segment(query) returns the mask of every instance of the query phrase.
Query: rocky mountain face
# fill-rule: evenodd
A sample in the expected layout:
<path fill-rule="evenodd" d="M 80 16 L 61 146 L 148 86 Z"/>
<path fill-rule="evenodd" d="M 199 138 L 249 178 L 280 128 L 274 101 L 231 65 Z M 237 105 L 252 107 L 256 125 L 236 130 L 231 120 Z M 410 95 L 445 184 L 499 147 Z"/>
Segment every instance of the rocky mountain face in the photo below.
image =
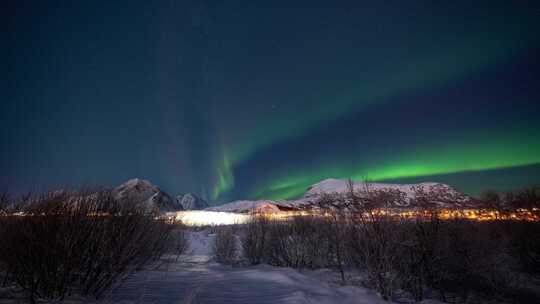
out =
<path fill-rule="evenodd" d="M 382 193 L 391 194 L 395 199 L 393 203 L 394 207 L 421 207 L 417 205 L 428 201 L 435 205 L 432 207 L 462 207 L 467 205 L 472 200 L 468 196 L 458 191 L 446 184 L 429 182 L 413 184 L 397 184 L 375 183 L 353 182 L 350 186 L 348 180 L 338 179 L 326 179 L 309 187 L 303 198 L 312 200 L 317 198 L 324 194 L 342 194 L 350 192 L 351 186 L 356 194 L 360 196 L 376 195 Z"/>
<path fill-rule="evenodd" d="M 467 196 L 448 185 L 439 183 L 397 184 L 371 183 L 353 182 L 352 187 L 356 195 L 360 197 L 364 197 L 369 196 L 373 197 L 377 196 L 383 199 L 387 207 L 402 208 L 427 207 L 443 208 L 462 207 L 468 207 L 472 200 Z M 247 212 L 264 208 L 268 209 L 268 205 L 272 205 L 277 209 L 281 210 L 294 209 L 299 209 L 311 206 L 316 206 L 319 199 L 326 195 L 333 195 L 337 197 L 350 192 L 350 186 L 348 180 L 338 179 L 326 179 L 309 187 L 303 197 L 294 200 L 278 201 L 265 200 L 251 201 L 246 200 L 233 202 L 219 206 L 206 209 L 212 211 L 241 212 Z"/>
<path fill-rule="evenodd" d="M 182 195 L 178 195 L 176 198 L 177 205 L 181 205 L 184 211 L 185 210 L 201 210 L 209 207 L 208 203 L 206 201 L 191 193 L 189 193 Z"/>
<path fill-rule="evenodd" d="M 152 209 L 157 209 L 162 212 L 177 211 L 184 209 L 182 205 L 159 188 L 146 180 L 134 178 L 113 189 L 113 196 L 119 200 L 131 200 L 139 204 L 142 204 L 145 208 Z"/>

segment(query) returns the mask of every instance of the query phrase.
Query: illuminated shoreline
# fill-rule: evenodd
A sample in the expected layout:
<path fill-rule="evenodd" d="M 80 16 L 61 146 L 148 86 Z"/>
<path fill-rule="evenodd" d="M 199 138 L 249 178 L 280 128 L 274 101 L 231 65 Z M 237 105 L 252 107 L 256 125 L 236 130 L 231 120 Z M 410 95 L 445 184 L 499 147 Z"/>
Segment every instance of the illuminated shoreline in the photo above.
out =
<path fill-rule="evenodd" d="M 517 221 L 540 222 L 540 208 L 520 208 L 513 210 L 500 210 L 484 208 L 449 209 L 443 208 L 429 210 L 425 209 L 382 208 L 360 213 L 343 212 L 342 214 L 345 218 L 350 216 L 369 220 L 373 217 L 386 217 L 394 219 L 415 220 L 428 220 L 434 218 L 442 220 L 468 220 L 481 222 L 494 221 Z M 186 211 L 168 212 L 161 218 L 165 218 L 169 220 L 189 226 L 209 226 L 236 225 L 245 224 L 257 217 L 263 217 L 271 220 L 282 221 L 287 221 L 297 217 L 328 217 L 332 215 L 327 211 L 315 210 L 271 211 L 240 213 L 197 210 Z M 12 214 L 0 214 L 6 217 L 12 216 L 16 217 L 37 216 L 34 214 L 28 214 L 20 212 Z M 109 216 L 109 214 L 92 214 L 91 217 L 104 217 Z"/>
<path fill-rule="evenodd" d="M 514 210 L 506 211 L 491 209 L 475 209 L 471 208 L 463 209 L 447 209 L 443 208 L 430 210 L 426 209 L 411 209 L 389 208 L 381 208 L 362 213 L 366 218 L 372 216 L 386 216 L 394 218 L 411 219 L 426 219 L 434 217 L 444 220 L 464 219 L 478 221 L 514 220 L 525 221 L 540 221 L 540 208 L 535 208 L 528 209 L 522 208 Z M 328 213 L 315 211 L 281 211 L 283 212 L 265 213 L 264 215 L 271 218 L 290 218 L 300 216 L 328 216 Z"/>
<path fill-rule="evenodd" d="M 510 211 L 506 211 L 491 209 L 433 209 L 435 210 L 415 209 L 384 208 L 386 209 L 376 209 L 361 214 L 368 220 L 371 216 L 385 216 L 390 218 L 411 220 L 420 219 L 430 219 L 434 217 L 443 220 L 469 220 L 482 222 L 489 221 L 509 220 L 537 222 L 540 221 L 540 208 L 534 208 L 529 209 L 521 208 Z M 203 226 L 244 224 L 260 215 L 271 220 L 286 221 L 296 217 L 326 217 L 331 215 L 327 212 L 312 210 L 256 212 L 242 213 L 227 212 L 205 211 L 188 211 L 170 212 L 166 215 L 169 219 L 180 222 L 188 226 Z M 354 214 L 348 213 L 343 214 L 349 216 Z"/>

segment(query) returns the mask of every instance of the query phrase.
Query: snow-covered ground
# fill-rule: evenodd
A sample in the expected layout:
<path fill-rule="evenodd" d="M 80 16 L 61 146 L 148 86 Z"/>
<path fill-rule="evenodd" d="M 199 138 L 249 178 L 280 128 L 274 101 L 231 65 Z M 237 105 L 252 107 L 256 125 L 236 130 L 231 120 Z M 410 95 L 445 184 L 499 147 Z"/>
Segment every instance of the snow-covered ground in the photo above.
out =
<path fill-rule="evenodd" d="M 211 261 L 211 245 L 215 235 L 204 230 L 190 232 L 191 247 L 186 255 L 179 262 L 167 265 L 157 270 L 148 270 L 135 274 L 109 295 L 101 302 L 112 303 L 338 303 L 342 304 L 351 303 L 389 303 L 383 301 L 373 292 L 367 289 L 349 286 L 342 286 L 325 281 L 327 275 L 317 271 L 302 273 L 292 269 L 274 267 L 265 265 L 253 266 L 228 266 L 215 263 Z"/>

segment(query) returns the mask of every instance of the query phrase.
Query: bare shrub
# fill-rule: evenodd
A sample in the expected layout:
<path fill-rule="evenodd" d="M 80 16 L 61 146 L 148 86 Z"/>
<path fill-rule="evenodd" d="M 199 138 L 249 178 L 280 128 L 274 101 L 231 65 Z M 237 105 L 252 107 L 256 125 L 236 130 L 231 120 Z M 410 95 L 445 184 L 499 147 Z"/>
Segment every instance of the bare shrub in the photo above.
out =
<path fill-rule="evenodd" d="M 396 223 L 391 219 L 383 215 L 370 211 L 355 218 L 355 223 L 351 230 L 353 235 L 351 238 L 352 247 L 353 251 L 351 255 L 358 258 L 361 261 L 356 263 L 363 265 L 368 274 L 367 285 L 377 290 L 385 300 L 392 297 L 396 287 L 396 276 L 393 268 L 400 256 L 396 245 L 398 241 L 397 236 Z"/>
<path fill-rule="evenodd" d="M 329 246 L 328 251 L 328 262 L 329 266 L 336 267 L 339 271 L 342 284 L 345 284 L 345 265 L 346 253 L 345 251 L 347 238 L 346 240 L 348 225 L 348 214 L 345 209 L 347 200 L 340 196 L 331 196 L 323 195 L 316 203 L 323 214 L 321 224 L 322 232 Z M 352 183 L 349 181 L 350 189 L 352 189 Z"/>
<path fill-rule="evenodd" d="M 513 208 L 540 208 L 540 186 L 535 186 L 516 191 L 507 195 L 507 200 Z"/>
<path fill-rule="evenodd" d="M 466 220 L 440 220 L 435 213 L 430 217 L 425 217 L 412 221 L 400 221 L 394 228 L 394 233 L 398 236 L 397 253 L 401 257 L 393 267 L 398 277 L 399 286 L 404 290 L 409 292 L 415 300 L 420 301 L 425 297 L 426 289 L 436 291 L 442 301 L 459 300 L 465 301 L 472 297 L 480 295 L 484 298 L 497 299 L 509 298 L 518 286 L 517 274 L 514 270 L 514 261 L 507 253 L 509 248 L 504 236 L 508 231 L 507 227 L 501 227 L 501 222 L 496 221 L 483 223 Z"/>
<path fill-rule="evenodd" d="M 186 253 L 189 248 L 190 244 L 189 242 L 189 238 L 186 232 L 186 228 L 181 225 L 175 225 L 175 228 L 171 230 L 169 245 L 167 252 L 170 254 L 176 255 L 176 260 L 182 255 Z"/>
<path fill-rule="evenodd" d="M 271 222 L 268 228 L 265 253 L 263 257 L 264 261 L 274 266 L 293 267 L 297 266 L 301 258 L 297 249 L 296 237 L 293 234 L 293 225 L 290 223 Z"/>
<path fill-rule="evenodd" d="M 109 191 L 101 190 L 96 192 L 58 193 L 50 193 L 26 199 L 24 206 L 25 216 L 9 215 L 0 217 L 0 238 L 3 244 L 0 254 L 0 263 L 6 266 L 7 279 L 27 291 L 31 302 L 38 298 L 61 299 L 74 292 L 86 296 L 90 295 L 98 297 L 115 283 L 137 269 L 160 257 L 167 247 L 170 240 L 171 225 L 166 221 L 156 219 L 156 213 L 134 207 L 127 202 L 116 202 Z"/>
<path fill-rule="evenodd" d="M 493 230 L 489 223 L 480 223 L 461 220 L 451 221 L 441 221 L 434 215 L 430 218 L 424 218 L 413 221 L 397 219 L 378 214 L 369 214 L 370 219 L 363 222 L 356 221 L 352 227 L 349 250 L 355 266 L 366 270 L 368 276 L 366 285 L 377 290 L 383 298 L 391 299 L 398 290 L 406 291 L 417 301 L 423 300 L 427 290 L 435 290 L 443 301 L 447 301 L 451 298 L 465 300 L 474 294 L 481 294 L 485 297 L 494 298 L 505 298 L 516 285 L 516 276 L 511 267 L 512 262 L 506 254 L 503 240 Z"/>
<path fill-rule="evenodd" d="M 290 267 L 300 269 L 305 267 L 314 268 L 330 266 L 328 258 L 328 235 L 322 233 L 321 225 L 323 224 L 322 220 L 314 217 L 296 217 L 287 222 L 272 222 L 269 228 L 267 244 L 267 255 L 266 259 L 269 264 L 276 266 Z"/>
<path fill-rule="evenodd" d="M 427 282 L 429 286 L 440 292 L 441 299 L 445 300 L 448 292 L 456 294 L 465 299 L 474 293 L 481 293 L 487 296 L 503 296 L 505 291 L 512 283 L 513 277 L 507 272 L 509 262 L 505 253 L 503 241 L 490 236 L 492 227 L 487 223 L 483 224 L 464 220 L 442 222 L 437 247 L 435 268 L 432 270 L 434 279 Z"/>
<path fill-rule="evenodd" d="M 0 193 L 0 241 L 1 239 L 2 233 L 2 229 L 3 229 L 1 225 L 2 221 L 1 217 L 3 217 L 7 216 L 7 209 L 10 201 L 9 196 L 7 192 L 4 192 Z M 6 273 L 7 266 L 4 261 L 0 258 L 0 286 L 4 286 L 8 283 Z M 3 246 L 0 246 L 0 256 L 2 256 L 4 250 Z"/>
<path fill-rule="evenodd" d="M 532 187 L 501 193 L 491 190 L 485 191 L 481 194 L 479 202 L 484 206 L 488 208 L 503 212 L 506 212 L 520 208 L 525 208 L 537 215 L 540 214 L 540 197 L 540 186 L 534 186 Z"/>
<path fill-rule="evenodd" d="M 511 256 L 515 258 L 519 266 L 519 269 L 540 279 L 540 240 L 540 223 L 536 222 L 512 222 L 507 224 L 506 231 L 509 241 L 508 247 Z"/>
<path fill-rule="evenodd" d="M 262 216 L 256 216 L 250 221 L 245 225 L 245 232 L 241 240 L 242 245 L 243 253 L 246 259 L 253 265 L 260 264 L 264 260 L 266 252 L 267 247 L 266 242 L 267 242 L 269 225 L 270 225 L 269 221 L 267 217 L 260 215 Z"/>
<path fill-rule="evenodd" d="M 214 240 L 212 248 L 214 257 L 217 262 L 224 264 L 234 264 L 237 260 L 238 256 L 237 251 L 237 238 L 232 227 L 226 226 L 218 228 L 216 232 L 216 236 Z"/>
<path fill-rule="evenodd" d="M 10 199 L 9 194 L 8 192 L 0 192 L 0 214 L 6 214 L 8 206 L 9 206 Z"/>
<path fill-rule="evenodd" d="M 416 206 L 423 206 L 423 216 L 413 221 L 392 217 L 385 207 L 390 206 L 402 195 L 369 191 L 367 183 L 363 194 L 350 193 L 349 205 L 354 215 L 351 219 L 350 238 L 347 246 L 353 265 L 365 269 L 368 276 L 367 285 L 376 289 L 384 299 L 391 299 L 398 289 L 408 291 L 416 301 L 423 300 L 426 288 L 437 291 L 442 299 L 446 301 L 449 295 L 458 296 L 464 300 L 472 293 L 480 293 L 491 296 L 504 297 L 507 290 L 513 286 L 515 279 L 511 274 L 508 266 L 510 262 L 505 254 L 503 241 L 494 230 L 488 228 L 487 224 L 467 221 L 440 221 L 436 207 L 441 202 L 448 202 L 453 198 L 448 196 L 434 195 L 420 189 L 417 195 L 417 201 L 411 202 Z"/>

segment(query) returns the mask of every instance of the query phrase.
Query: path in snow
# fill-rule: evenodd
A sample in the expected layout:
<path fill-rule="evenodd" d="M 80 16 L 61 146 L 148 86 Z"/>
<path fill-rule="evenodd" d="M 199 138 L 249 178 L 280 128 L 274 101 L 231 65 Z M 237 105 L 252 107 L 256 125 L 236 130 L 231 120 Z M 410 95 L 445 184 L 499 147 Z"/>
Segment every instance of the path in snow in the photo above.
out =
<path fill-rule="evenodd" d="M 351 303 L 389 303 L 383 301 L 371 291 L 361 288 L 347 286 L 343 287 L 332 287 L 318 279 L 300 273 L 292 269 L 284 268 L 278 268 L 264 265 L 253 267 L 236 267 L 221 265 L 209 261 L 211 244 L 214 236 L 203 231 L 191 233 L 191 249 L 186 260 L 174 265 L 174 269 L 154 271 L 144 271 L 136 274 L 111 293 L 106 302 L 121 303 L 244 303 L 336 303 L 344 304 Z"/>
<path fill-rule="evenodd" d="M 244 268 L 233 268 L 209 263 L 206 267 L 199 266 L 181 271 L 150 271 L 138 274 L 113 293 L 109 300 L 116 303 L 189 303 L 189 298 L 193 298 L 193 303 L 343 303 L 384 303 L 378 296 L 367 290 L 353 287 L 331 287 L 315 279 L 299 273 L 291 269 L 274 268 L 269 266 L 264 266 Z"/>

